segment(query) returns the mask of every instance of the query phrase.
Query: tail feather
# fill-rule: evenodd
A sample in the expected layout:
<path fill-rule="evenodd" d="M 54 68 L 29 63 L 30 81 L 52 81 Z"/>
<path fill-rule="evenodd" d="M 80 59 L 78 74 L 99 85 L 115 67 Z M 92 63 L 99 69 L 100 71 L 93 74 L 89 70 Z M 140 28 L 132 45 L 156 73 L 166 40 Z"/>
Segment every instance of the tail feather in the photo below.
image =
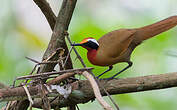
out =
<path fill-rule="evenodd" d="M 137 34 L 136 32 L 137 36 L 136 34 L 137 39 L 141 42 L 142 41 L 150 38 L 159 34 L 172 28 L 176 26 L 177 24 L 177 16 L 172 16 L 168 18 L 153 24 L 143 27 L 137 29 Z"/>

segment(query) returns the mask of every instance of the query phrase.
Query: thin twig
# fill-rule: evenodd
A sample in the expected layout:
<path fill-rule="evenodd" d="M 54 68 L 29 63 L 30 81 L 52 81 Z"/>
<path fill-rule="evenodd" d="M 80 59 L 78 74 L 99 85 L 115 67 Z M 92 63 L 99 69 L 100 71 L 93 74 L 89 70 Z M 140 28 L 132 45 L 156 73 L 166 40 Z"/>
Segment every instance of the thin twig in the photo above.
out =
<path fill-rule="evenodd" d="M 58 84 L 63 81 L 70 77 L 76 75 L 74 74 L 78 74 L 74 72 L 70 73 L 66 73 L 58 76 L 54 79 L 51 80 L 46 83 L 50 85 L 54 84 Z"/>
<path fill-rule="evenodd" d="M 77 56 L 77 57 L 80 61 L 84 68 L 86 67 L 86 66 L 83 60 L 79 54 L 74 46 L 72 46 L 72 47 L 74 51 Z M 71 39 L 70 41 L 69 34 L 66 32 L 65 32 L 67 40 L 69 41 L 70 45 L 72 44 Z"/>
<path fill-rule="evenodd" d="M 48 61 L 46 60 L 42 62 L 40 62 L 34 59 L 28 57 L 24 57 L 31 61 L 35 63 L 38 63 L 36 64 L 35 64 L 34 68 L 32 70 L 29 74 L 32 75 L 34 71 L 35 71 L 38 65 L 45 64 L 49 64 L 58 63 L 63 59 L 61 58 L 57 61 Z M 59 54 L 58 53 L 57 51 L 60 49 L 56 49 L 58 50 L 52 54 L 49 58 L 49 59 L 52 58 L 55 54 Z M 15 85 L 16 79 L 15 79 L 13 84 L 13 88 Z M 29 79 L 26 79 L 25 83 L 26 85 Z M 39 68 L 38 66 L 38 69 L 36 73 L 38 74 L 40 66 Z"/>
<path fill-rule="evenodd" d="M 43 83 L 42 85 L 42 80 L 40 86 L 40 92 L 39 90 L 40 96 L 41 98 L 43 103 L 42 106 L 43 110 L 50 110 L 51 108 L 50 102 L 47 96 L 47 95 L 49 92 L 46 88 L 46 87 Z"/>
<path fill-rule="evenodd" d="M 39 64 L 37 63 L 41 63 L 38 61 L 33 59 L 26 56 L 25 58 L 33 62 Z"/>
<path fill-rule="evenodd" d="M 16 83 L 16 77 L 13 81 L 13 83 L 12 87 L 15 87 Z"/>
<path fill-rule="evenodd" d="M 27 95 L 28 99 L 32 105 L 34 103 L 28 90 L 26 86 L 23 86 L 24 89 Z"/>
<path fill-rule="evenodd" d="M 95 96 L 96 97 L 98 101 L 102 106 L 105 110 L 113 110 L 113 108 L 105 101 L 104 100 L 101 94 L 98 86 L 97 83 L 91 75 L 86 71 L 85 70 L 82 74 L 86 79 L 87 77 L 87 79 L 91 85 L 94 92 Z"/>
<path fill-rule="evenodd" d="M 72 46 L 69 51 L 64 63 L 64 67 L 66 65 L 66 61 L 67 62 L 70 55 L 72 51 L 73 47 L 74 46 Z"/>
<path fill-rule="evenodd" d="M 79 105 L 76 105 L 77 109 L 78 110 L 80 110 L 78 106 Z"/>
<path fill-rule="evenodd" d="M 49 55 L 49 57 L 41 62 L 47 62 L 53 59 L 57 56 L 57 58 L 59 54 L 60 56 L 60 53 L 64 54 L 62 53 L 66 50 L 62 48 L 56 48 L 58 49 L 54 50 L 55 51 L 50 54 L 52 55 Z"/>
<path fill-rule="evenodd" d="M 15 78 L 18 80 L 22 80 L 35 78 L 40 77 L 41 78 L 42 77 L 46 77 L 47 76 L 59 74 L 73 72 L 78 72 L 82 71 L 80 72 L 85 71 L 89 71 L 93 69 L 94 68 L 82 68 L 80 69 L 70 69 L 57 72 L 46 72 L 41 74 L 29 75 L 19 77 Z"/>
<path fill-rule="evenodd" d="M 63 52 L 62 50 L 59 55 L 59 59 L 63 59 L 59 61 L 61 62 L 58 63 L 60 68 L 59 70 L 65 70 L 65 68 L 63 60 L 64 59 L 63 56 L 65 52 L 64 53 L 65 50 L 63 48 Z M 61 65 L 61 66 L 60 67 L 60 65 Z M 62 67 L 62 68 L 61 69 L 61 67 Z"/>
<path fill-rule="evenodd" d="M 7 103 L 4 109 L 5 110 L 9 110 L 10 104 L 11 106 L 12 101 L 11 101 L 7 102 Z"/>
<path fill-rule="evenodd" d="M 27 59 L 35 63 L 38 63 L 36 65 L 44 64 L 48 64 L 59 63 L 61 59 L 62 60 L 66 58 L 62 58 L 57 61 L 46 61 L 40 62 L 34 59 L 27 57 L 26 56 Z"/>
<path fill-rule="evenodd" d="M 33 74 L 37 67 L 38 66 L 41 64 L 44 64 L 49 63 L 47 62 L 43 63 L 45 62 L 40 62 L 34 59 L 28 57 L 24 57 L 27 59 L 35 63 L 38 63 L 36 64 L 35 64 L 34 69 L 33 67 L 32 71 L 28 74 L 31 75 Z M 15 85 L 16 79 L 15 79 L 13 84 L 13 88 Z M 29 79 L 26 79 L 25 83 L 26 85 Z M 36 72 L 37 74 L 38 72 L 39 71 Z M 39 70 L 39 66 L 38 69 Z M 50 63 L 51 63 L 51 62 L 50 61 Z M 52 63 L 53 63 L 53 62 L 52 61 Z"/>

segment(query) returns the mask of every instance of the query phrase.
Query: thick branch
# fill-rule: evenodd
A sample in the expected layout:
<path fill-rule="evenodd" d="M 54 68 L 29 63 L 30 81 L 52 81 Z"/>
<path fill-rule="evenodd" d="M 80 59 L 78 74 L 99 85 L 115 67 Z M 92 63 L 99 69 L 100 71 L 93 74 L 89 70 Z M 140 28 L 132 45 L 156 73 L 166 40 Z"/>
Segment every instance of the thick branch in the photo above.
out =
<path fill-rule="evenodd" d="M 173 73 L 169 73 L 157 75 L 144 76 L 132 78 L 119 79 L 109 80 L 111 81 L 102 80 L 101 79 L 100 84 L 103 85 L 106 90 L 112 95 L 116 94 L 120 94 L 127 93 L 144 91 L 151 90 L 161 89 L 173 87 L 177 87 L 177 72 Z M 85 103 L 89 101 L 94 99 L 95 97 L 92 89 L 91 88 L 90 90 L 91 86 L 88 81 L 84 80 L 82 81 L 76 82 L 72 84 L 72 85 L 74 89 L 72 92 L 72 93 L 67 99 L 59 100 L 55 101 L 51 103 L 51 107 L 53 108 L 57 106 L 62 107 L 64 107 L 81 103 Z M 26 95 L 23 88 L 21 87 L 17 87 L 19 88 L 5 89 L 0 89 L 0 100 L 3 101 L 7 100 L 7 97 L 11 96 L 12 97 L 13 96 L 26 98 Z M 32 88 L 29 88 L 30 95 L 31 94 L 37 94 L 38 92 L 37 86 Z M 35 102 L 34 107 L 40 108 L 41 103 L 39 100 Z M 104 91 L 100 87 L 102 95 L 106 95 Z M 14 92 L 14 91 L 18 91 L 19 92 Z M 72 102 L 72 103 L 69 102 L 73 101 Z M 55 96 L 58 94 L 54 95 Z"/>
<path fill-rule="evenodd" d="M 53 33 L 47 49 L 44 54 L 43 59 L 44 60 L 48 58 L 54 51 L 56 51 L 57 48 L 61 48 L 65 49 L 65 54 L 63 55 L 67 56 L 68 52 L 68 49 L 66 45 L 65 38 L 65 31 L 69 30 L 68 29 L 69 24 L 75 7 L 76 1 L 77 0 L 63 0 L 63 2 L 59 13 L 57 19 L 55 27 L 53 31 Z M 55 65 L 56 64 L 49 64 L 41 66 L 41 72 L 47 72 L 52 71 Z M 69 58 L 67 63 L 66 64 L 66 69 L 70 68 L 71 70 L 72 66 L 71 59 Z M 57 57 L 54 59 L 52 60 L 56 60 L 59 58 Z"/>
<path fill-rule="evenodd" d="M 68 49 L 66 45 L 66 43 L 64 39 L 64 32 L 68 30 L 68 28 L 76 2 L 76 0 L 63 0 L 62 6 L 60 10 L 57 18 L 56 18 L 49 5 L 45 0 L 34 0 L 34 1 L 39 7 L 44 14 L 49 23 L 51 28 L 52 28 L 53 32 L 51 39 L 48 45 L 48 47 L 43 56 L 43 60 L 47 59 L 49 56 L 59 48 L 61 48 L 65 49 L 65 57 L 68 53 Z M 45 64 L 41 66 L 40 72 L 44 73 L 45 72 L 49 72 L 53 70 L 56 64 Z M 26 101 L 21 101 L 25 103 L 25 104 L 18 103 L 16 107 L 21 109 L 15 109 L 18 110 L 26 110 L 28 107 L 28 100 L 24 100 Z M 65 67 L 67 69 L 72 69 L 72 65 L 71 58 L 69 57 Z M 59 57 L 57 55 L 56 57 L 51 60 L 53 61 L 57 61 Z M 25 107 L 22 106 L 24 105 Z"/>
<path fill-rule="evenodd" d="M 136 92 L 152 90 L 163 89 L 173 87 L 177 87 L 177 72 L 173 73 L 169 73 L 157 75 L 153 75 L 137 77 L 133 78 L 117 79 L 111 80 L 109 81 L 103 80 L 99 83 L 102 85 L 103 85 L 106 90 L 112 95 L 119 94 Z M 94 99 L 95 97 L 93 91 L 89 88 L 91 88 L 91 86 L 88 81 L 87 81 L 83 80 L 85 81 L 80 81 L 76 84 L 79 85 L 77 89 L 74 90 L 68 99 L 64 103 L 58 100 L 58 101 L 51 104 L 52 107 L 58 106 L 60 107 L 64 107 L 70 105 L 71 105 L 71 103 L 68 103 L 72 101 L 72 104 L 74 104 L 85 103 L 89 101 Z M 40 103 L 39 102 L 35 102 L 34 107 L 40 107 Z M 100 88 L 102 95 L 106 95 L 102 88 Z"/>

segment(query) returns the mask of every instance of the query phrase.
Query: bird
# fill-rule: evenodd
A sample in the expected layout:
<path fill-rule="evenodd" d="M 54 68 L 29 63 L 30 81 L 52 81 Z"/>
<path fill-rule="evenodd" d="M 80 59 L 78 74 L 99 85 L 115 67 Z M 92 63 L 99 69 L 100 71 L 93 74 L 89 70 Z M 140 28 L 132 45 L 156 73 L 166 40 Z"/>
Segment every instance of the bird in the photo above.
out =
<path fill-rule="evenodd" d="M 129 65 L 127 66 L 120 71 L 109 78 L 106 79 L 113 79 L 118 75 L 126 70 L 132 66 L 133 62 L 130 60 L 133 50 L 145 40 L 146 40 L 155 36 L 172 28 L 176 26 L 177 24 L 177 16 L 175 15 L 176 16 L 172 16 L 160 21 L 150 25 L 144 26 L 139 28 L 127 29 L 125 28 L 112 31 L 104 35 L 99 39 L 97 40 L 91 37 L 84 38 L 80 43 L 75 43 L 71 45 L 74 46 L 80 46 L 86 49 L 87 49 L 87 57 L 90 63 L 94 65 L 106 67 L 106 66 L 110 67 L 108 69 L 96 77 L 97 78 L 99 79 L 102 75 L 112 70 L 114 64 L 126 62 Z"/>

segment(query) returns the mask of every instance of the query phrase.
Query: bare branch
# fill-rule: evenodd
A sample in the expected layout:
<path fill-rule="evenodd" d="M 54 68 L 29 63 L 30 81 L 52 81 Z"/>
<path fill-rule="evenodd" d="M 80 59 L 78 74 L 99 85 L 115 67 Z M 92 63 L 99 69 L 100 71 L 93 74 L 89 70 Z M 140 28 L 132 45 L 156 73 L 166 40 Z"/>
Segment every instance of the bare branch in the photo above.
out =
<path fill-rule="evenodd" d="M 65 31 L 69 30 L 68 29 L 71 18 L 76 4 L 76 0 L 63 0 L 63 2 L 59 13 L 57 18 L 55 28 L 54 28 L 52 36 L 47 49 L 44 54 L 43 59 L 44 60 L 48 58 L 57 48 L 61 48 L 65 49 L 65 53 L 64 56 L 67 56 L 68 52 L 68 50 L 65 40 Z M 47 72 L 52 71 L 55 65 L 53 64 L 49 64 L 45 65 L 42 65 L 41 68 L 40 72 Z M 65 66 L 66 69 L 71 69 L 72 67 L 71 59 L 69 58 L 68 57 L 68 61 Z M 57 56 L 54 60 L 53 58 L 54 61 L 58 60 L 58 58 Z"/>
<path fill-rule="evenodd" d="M 65 51 L 64 56 L 67 56 L 68 52 L 68 47 L 67 49 L 66 43 L 64 37 L 65 36 L 63 33 L 68 30 L 69 24 L 75 7 L 76 3 L 77 0 L 63 0 L 62 6 L 57 17 L 56 19 L 56 17 L 49 5 L 46 1 L 47 0 L 34 0 L 34 1 L 39 7 L 44 14 L 49 23 L 51 28 L 53 31 L 53 33 L 50 41 L 48 45 L 48 47 L 43 56 L 43 60 L 45 60 L 49 58 L 51 54 L 57 50 L 57 48 L 63 48 Z M 45 72 L 49 72 L 53 70 L 56 64 L 43 64 L 45 65 L 41 65 L 40 68 L 39 72 L 43 73 Z M 29 101 L 27 100 L 23 100 L 25 101 L 17 102 L 17 106 L 15 105 L 16 110 L 25 110 L 27 109 L 29 105 Z M 66 69 L 70 69 L 74 68 L 72 66 L 71 58 L 69 57 L 65 67 Z M 59 56 L 55 56 L 54 58 L 49 61 L 58 61 Z"/>
<path fill-rule="evenodd" d="M 46 17 L 49 23 L 51 28 L 52 28 L 53 32 L 51 39 L 48 45 L 48 47 L 43 56 L 43 60 L 45 60 L 49 58 L 51 54 L 57 50 L 57 48 L 61 48 L 65 49 L 65 57 L 68 53 L 68 51 L 65 40 L 64 41 L 64 36 L 63 32 L 68 30 L 68 28 L 72 15 L 73 12 L 75 7 L 76 1 L 77 0 L 63 0 L 62 6 L 60 10 L 57 18 L 56 18 L 49 5 L 45 0 L 34 0 L 34 1 L 39 7 Z M 45 65 L 41 65 L 40 70 L 39 72 L 43 73 L 45 72 L 49 72 L 53 70 L 56 64 L 43 64 Z M 24 100 L 26 101 L 21 101 L 21 103 L 19 102 L 16 107 L 17 109 L 15 110 L 25 110 L 28 108 L 29 102 L 28 100 Z M 69 57 L 65 67 L 67 69 L 72 69 L 72 65 L 71 58 Z M 49 61 L 57 61 L 59 57 L 60 56 L 55 56 L 54 58 Z"/>
<path fill-rule="evenodd" d="M 76 72 L 76 73 L 85 71 L 89 71 L 93 69 L 94 68 L 83 68 L 81 69 L 70 69 L 57 72 L 46 72 L 41 74 L 29 75 L 18 77 L 15 79 L 20 80 L 31 79 L 35 78 L 33 79 L 37 79 L 38 77 L 38 79 L 44 77 L 46 78 L 46 75 L 48 79 L 48 76 L 53 75 L 59 75 L 65 73 L 72 72 Z"/>
<path fill-rule="evenodd" d="M 72 72 L 70 73 L 66 73 L 58 76 L 52 80 L 51 80 L 46 83 L 50 85 L 55 84 L 61 84 L 59 83 L 65 80 L 70 77 L 74 76 L 76 73 Z"/>
<path fill-rule="evenodd" d="M 80 74 L 78 73 L 82 74 L 82 72 L 87 71 L 89 71 L 93 69 L 94 68 L 84 68 L 79 70 L 82 70 L 80 71 L 70 71 L 70 72 L 67 70 L 64 71 L 68 71 L 68 72 L 59 76 L 58 76 L 54 79 L 47 82 L 48 85 L 57 84 L 59 84 L 61 81 L 66 80 L 66 79 L 71 77 L 76 74 Z M 77 69 L 72 69 L 75 70 Z"/>
<path fill-rule="evenodd" d="M 177 87 L 177 72 L 173 73 L 169 73 L 157 75 L 153 75 L 137 77 L 133 78 L 118 79 L 114 79 L 109 81 L 104 80 L 100 81 L 100 84 L 104 86 L 104 87 L 111 95 L 127 93 L 138 92 L 142 91 L 155 90 L 168 88 L 173 87 Z M 95 98 L 94 94 L 92 90 L 90 90 L 91 86 L 88 81 L 87 81 L 83 80 L 85 81 L 74 82 L 76 83 L 72 86 L 79 85 L 77 89 L 75 86 L 75 89 L 70 96 L 69 98 L 64 101 L 66 103 L 61 102 L 58 100 L 52 103 L 51 102 L 51 107 L 59 106 L 60 107 L 65 107 L 71 105 L 70 101 L 71 102 L 72 100 L 72 104 L 86 103 L 87 102 L 94 99 Z M 40 108 L 40 101 L 38 101 L 32 106 L 39 108 Z M 102 87 L 100 87 L 101 94 L 105 96 L 106 95 L 104 91 L 103 92 Z"/>
<path fill-rule="evenodd" d="M 132 78 L 118 79 L 114 79 L 109 81 L 105 80 L 101 80 L 100 83 L 100 84 L 104 86 L 104 87 L 111 95 L 118 94 L 128 93 L 144 91 L 150 90 L 165 89 L 163 88 L 177 87 L 177 72 L 173 73 L 169 73 L 157 75 L 144 76 Z M 67 99 L 60 101 L 62 100 L 58 100 L 51 103 L 51 107 L 53 108 L 57 106 L 62 107 L 64 107 L 77 104 L 80 103 L 85 103 L 89 101 L 94 99 L 95 97 L 93 91 L 89 88 L 91 88 L 91 86 L 88 81 L 84 80 L 83 81 L 75 82 L 72 84 L 72 88 L 74 88 L 74 89 L 71 94 Z M 16 87 L 18 88 L 6 89 L 0 89 L 0 101 L 11 100 L 12 100 L 12 96 L 13 97 L 20 97 L 24 99 L 27 99 L 27 97 L 23 87 Z M 36 87 L 31 86 L 33 87 L 28 88 L 29 92 L 31 96 L 36 95 L 38 92 L 38 87 L 34 86 Z M 41 108 L 41 102 L 39 101 L 34 101 L 34 107 Z M 101 94 L 105 96 L 106 95 L 104 91 L 102 89 L 100 86 Z M 52 96 L 56 96 L 59 94 L 52 94 Z M 7 97 L 11 97 L 11 98 L 7 98 Z M 72 103 L 69 102 L 73 101 L 72 102 Z"/>
<path fill-rule="evenodd" d="M 98 101 L 105 110 L 113 110 L 113 108 L 105 101 L 104 100 L 101 94 L 98 86 L 97 83 L 91 75 L 86 71 L 82 73 L 83 76 L 87 78 L 91 85 L 93 89 L 95 96 L 96 97 Z"/>

